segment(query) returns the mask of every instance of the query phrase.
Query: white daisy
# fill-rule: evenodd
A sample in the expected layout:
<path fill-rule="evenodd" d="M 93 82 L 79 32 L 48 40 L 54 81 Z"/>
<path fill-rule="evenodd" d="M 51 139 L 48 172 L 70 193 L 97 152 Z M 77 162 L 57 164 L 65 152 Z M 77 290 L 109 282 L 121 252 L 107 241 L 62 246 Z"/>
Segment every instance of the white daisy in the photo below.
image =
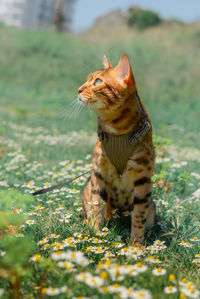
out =
<path fill-rule="evenodd" d="M 152 271 L 153 275 L 157 276 L 161 276 L 166 274 L 166 269 L 160 268 L 154 268 Z"/>
<path fill-rule="evenodd" d="M 177 292 L 177 288 L 173 286 L 170 285 L 170 286 L 165 287 L 164 290 L 165 293 L 168 294 L 176 293 Z"/>

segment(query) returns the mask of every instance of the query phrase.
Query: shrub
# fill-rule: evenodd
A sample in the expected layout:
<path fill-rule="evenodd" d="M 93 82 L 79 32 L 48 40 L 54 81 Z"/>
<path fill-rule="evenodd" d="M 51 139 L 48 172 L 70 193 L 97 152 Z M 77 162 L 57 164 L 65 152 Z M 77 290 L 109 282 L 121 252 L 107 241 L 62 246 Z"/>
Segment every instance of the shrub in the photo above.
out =
<path fill-rule="evenodd" d="M 161 19 L 158 14 L 152 11 L 147 10 L 143 10 L 136 8 L 132 7 L 134 8 L 130 8 L 129 12 L 128 23 L 131 26 L 135 25 L 136 26 L 140 29 L 144 29 L 150 27 L 155 26 L 161 23 L 162 20 Z"/>

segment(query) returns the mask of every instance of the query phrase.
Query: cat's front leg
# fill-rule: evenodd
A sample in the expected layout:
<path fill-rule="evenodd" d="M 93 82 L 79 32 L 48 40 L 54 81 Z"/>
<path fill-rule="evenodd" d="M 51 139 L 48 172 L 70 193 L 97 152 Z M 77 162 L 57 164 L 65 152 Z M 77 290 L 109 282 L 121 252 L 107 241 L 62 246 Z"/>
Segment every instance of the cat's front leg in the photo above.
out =
<path fill-rule="evenodd" d="M 103 179 L 100 174 L 101 173 L 93 172 L 90 181 L 89 181 L 87 186 L 86 186 L 82 195 L 82 200 L 84 212 L 87 220 L 86 220 L 90 227 L 94 229 L 97 232 L 101 230 L 104 218 L 104 214 L 103 209 L 102 200 L 106 201 L 107 199 L 107 193 L 105 189 L 105 185 Z"/>
<path fill-rule="evenodd" d="M 132 213 L 132 221 L 131 232 L 130 245 L 134 242 L 140 244 L 142 244 L 144 240 L 144 232 L 150 205 L 151 199 L 151 194 L 152 186 L 150 178 L 144 176 L 134 181 L 134 207 Z"/>

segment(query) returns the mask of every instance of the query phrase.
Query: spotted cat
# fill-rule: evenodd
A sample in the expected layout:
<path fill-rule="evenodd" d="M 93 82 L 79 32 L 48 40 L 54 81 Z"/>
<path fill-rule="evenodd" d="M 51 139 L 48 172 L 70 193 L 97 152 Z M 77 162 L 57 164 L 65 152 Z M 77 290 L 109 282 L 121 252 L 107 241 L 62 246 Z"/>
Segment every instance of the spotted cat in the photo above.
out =
<path fill-rule="evenodd" d="M 151 198 L 152 188 L 151 178 L 154 172 L 154 151 L 152 139 L 152 129 L 149 117 L 138 95 L 135 81 L 129 59 L 127 55 L 123 53 L 117 66 L 113 67 L 104 55 L 104 69 L 91 73 L 88 77 L 87 82 L 78 89 L 78 101 L 84 106 L 89 107 L 95 111 L 97 117 L 98 127 L 98 139 L 94 148 L 92 161 L 93 165 L 93 171 L 91 177 L 82 194 L 82 202 L 84 214 L 88 223 L 97 231 L 101 229 L 104 219 L 107 220 L 112 216 L 116 209 L 119 214 L 125 211 L 130 211 L 132 221 L 130 243 L 142 244 L 144 240 L 144 232 L 146 227 L 153 225 L 156 212 L 155 204 Z"/>

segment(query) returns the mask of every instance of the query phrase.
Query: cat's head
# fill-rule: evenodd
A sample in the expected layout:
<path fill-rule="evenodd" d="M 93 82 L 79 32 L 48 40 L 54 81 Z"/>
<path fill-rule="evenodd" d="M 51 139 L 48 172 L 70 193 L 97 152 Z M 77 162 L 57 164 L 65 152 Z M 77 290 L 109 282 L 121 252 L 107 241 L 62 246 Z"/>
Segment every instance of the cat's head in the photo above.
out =
<path fill-rule="evenodd" d="M 116 108 L 122 105 L 133 92 L 135 91 L 136 87 L 134 78 L 129 60 L 127 55 L 123 54 L 121 57 L 117 66 L 113 67 L 104 55 L 104 69 L 95 72 L 90 74 L 86 83 L 81 86 L 78 90 L 79 95 L 78 98 L 79 101 L 82 105 L 87 106 L 97 111 L 107 111 L 116 107 Z"/>

